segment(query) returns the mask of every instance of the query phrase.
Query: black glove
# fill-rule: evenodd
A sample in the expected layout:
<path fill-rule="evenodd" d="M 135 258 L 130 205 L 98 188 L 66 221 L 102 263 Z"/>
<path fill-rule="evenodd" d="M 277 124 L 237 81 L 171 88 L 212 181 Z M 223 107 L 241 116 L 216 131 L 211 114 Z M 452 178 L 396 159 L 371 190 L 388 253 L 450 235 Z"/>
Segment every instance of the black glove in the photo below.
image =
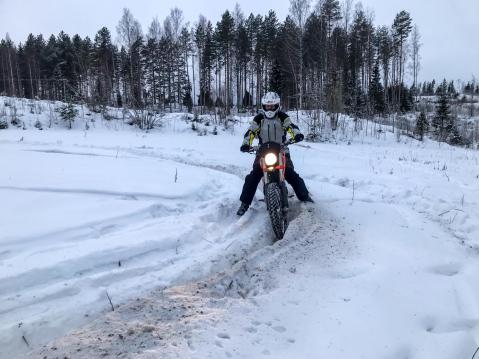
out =
<path fill-rule="evenodd" d="M 246 144 L 244 144 L 240 147 L 240 151 L 243 152 L 249 152 L 250 150 L 250 146 Z"/>
<path fill-rule="evenodd" d="M 294 138 L 294 141 L 297 142 L 302 142 L 300 141 L 304 140 L 304 135 L 300 133 L 298 134 L 296 134 Z"/>

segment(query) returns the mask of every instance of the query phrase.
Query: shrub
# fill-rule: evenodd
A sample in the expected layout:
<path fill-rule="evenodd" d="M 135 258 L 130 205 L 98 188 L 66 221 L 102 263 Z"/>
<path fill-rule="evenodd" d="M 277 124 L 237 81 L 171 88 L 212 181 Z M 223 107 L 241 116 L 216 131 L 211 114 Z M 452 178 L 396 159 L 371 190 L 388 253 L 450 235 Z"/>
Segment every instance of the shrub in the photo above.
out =
<path fill-rule="evenodd" d="M 78 110 L 76 109 L 72 103 L 62 105 L 59 109 L 58 107 L 57 111 L 62 119 L 66 122 L 68 122 L 70 130 L 72 128 L 72 124 L 75 118 L 78 114 Z"/>

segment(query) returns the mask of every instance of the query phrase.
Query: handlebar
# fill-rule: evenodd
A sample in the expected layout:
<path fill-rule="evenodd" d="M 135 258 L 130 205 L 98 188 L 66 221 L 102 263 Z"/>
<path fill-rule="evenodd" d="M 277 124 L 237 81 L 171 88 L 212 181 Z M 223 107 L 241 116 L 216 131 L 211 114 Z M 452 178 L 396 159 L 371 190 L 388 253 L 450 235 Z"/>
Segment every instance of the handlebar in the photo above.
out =
<path fill-rule="evenodd" d="M 253 154 L 254 154 L 259 150 L 261 146 L 251 146 L 249 151 L 247 152 Z M 282 148 L 287 147 L 289 145 L 294 144 L 297 142 L 290 140 L 287 141 L 281 145 Z"/>

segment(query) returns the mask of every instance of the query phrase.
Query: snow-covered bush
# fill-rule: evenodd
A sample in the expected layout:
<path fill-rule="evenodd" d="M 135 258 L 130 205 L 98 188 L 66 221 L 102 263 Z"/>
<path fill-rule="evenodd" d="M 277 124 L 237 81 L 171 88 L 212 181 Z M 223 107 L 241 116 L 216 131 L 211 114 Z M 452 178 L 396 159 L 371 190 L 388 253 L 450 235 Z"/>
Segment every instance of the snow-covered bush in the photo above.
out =
<path fill-rule="evenodd" d="M 0 129 L 7 129 L 8 127 L 8 123 L 6 115 L 6 111 L 5 108 L 2 108 L 0 111 Z"/>
<path fill-rule="evenodd" d="M 21 122 L 17 114 L 17 109 L 16 105 L 11 106 L 10 104 L 10 123 L 14 126 L 20 127 L 21 126 Z"/>
<path fill-rule="evenodd" d="M 149 130 L 153 129 L 155 126 L 159 126 L 162 115 L 146 110 L 139 110 L 134 110 L 128 111 L 127 116 L 129 119 L 128 124 L 138 126 L 140 129 Z"/>
<path fill-rule="evenodd" d="M 34 127 L 40 130 L 43 130 L 43 127 L 40 121 L 37 119 L 34 125 Z"/>

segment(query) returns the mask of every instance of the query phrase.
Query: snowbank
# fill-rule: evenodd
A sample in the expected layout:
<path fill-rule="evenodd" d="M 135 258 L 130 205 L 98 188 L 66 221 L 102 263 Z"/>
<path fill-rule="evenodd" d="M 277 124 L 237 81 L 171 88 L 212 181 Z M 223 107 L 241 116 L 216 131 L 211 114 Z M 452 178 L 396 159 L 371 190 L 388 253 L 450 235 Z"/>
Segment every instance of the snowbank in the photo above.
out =
<path fill-rule="evenodd" d="M 11 128 L 0 132 L 0 192 L 3 200 L 0 209 L 0 358 L 10 358 L 32 350 L 27 357 L 54 357 L 216 358 L 220 357 L 255 358 L 267 355 L 279 358 L 345 357 L 382 358 L 455 358 L 472 356 L 476 346 L 479 318 L 478 260 L 479 216 L 479 172 L 477 152 L 428 141 L 423 143 L 385 131 L 361 130 L 358 135 L 349 119 L 343 135 L 334 134 L 327 143 L 305 143 L 290 147 L 295 167 L 304 178 L 317 203 L 307 207 L 292 199 L 292 223 L 283 241 L 274 244 L 263 202 L 257 201 L 242 219 L 234 216 L 244 175 L 249 171 L 253 157 L 238 152 L 245 124 L 239 124 L 217 135 L 199 136 L 184 119 L 184 115 L 165 115 L 162 128 L 145 133 L 119 121 L 96 121 L 87 131 L 79 121 L 71 132 L 60 125 L 38 131 L 33 118 L 27 130 Z M 115 308 L 113 313 L 106 292 Z"/>

